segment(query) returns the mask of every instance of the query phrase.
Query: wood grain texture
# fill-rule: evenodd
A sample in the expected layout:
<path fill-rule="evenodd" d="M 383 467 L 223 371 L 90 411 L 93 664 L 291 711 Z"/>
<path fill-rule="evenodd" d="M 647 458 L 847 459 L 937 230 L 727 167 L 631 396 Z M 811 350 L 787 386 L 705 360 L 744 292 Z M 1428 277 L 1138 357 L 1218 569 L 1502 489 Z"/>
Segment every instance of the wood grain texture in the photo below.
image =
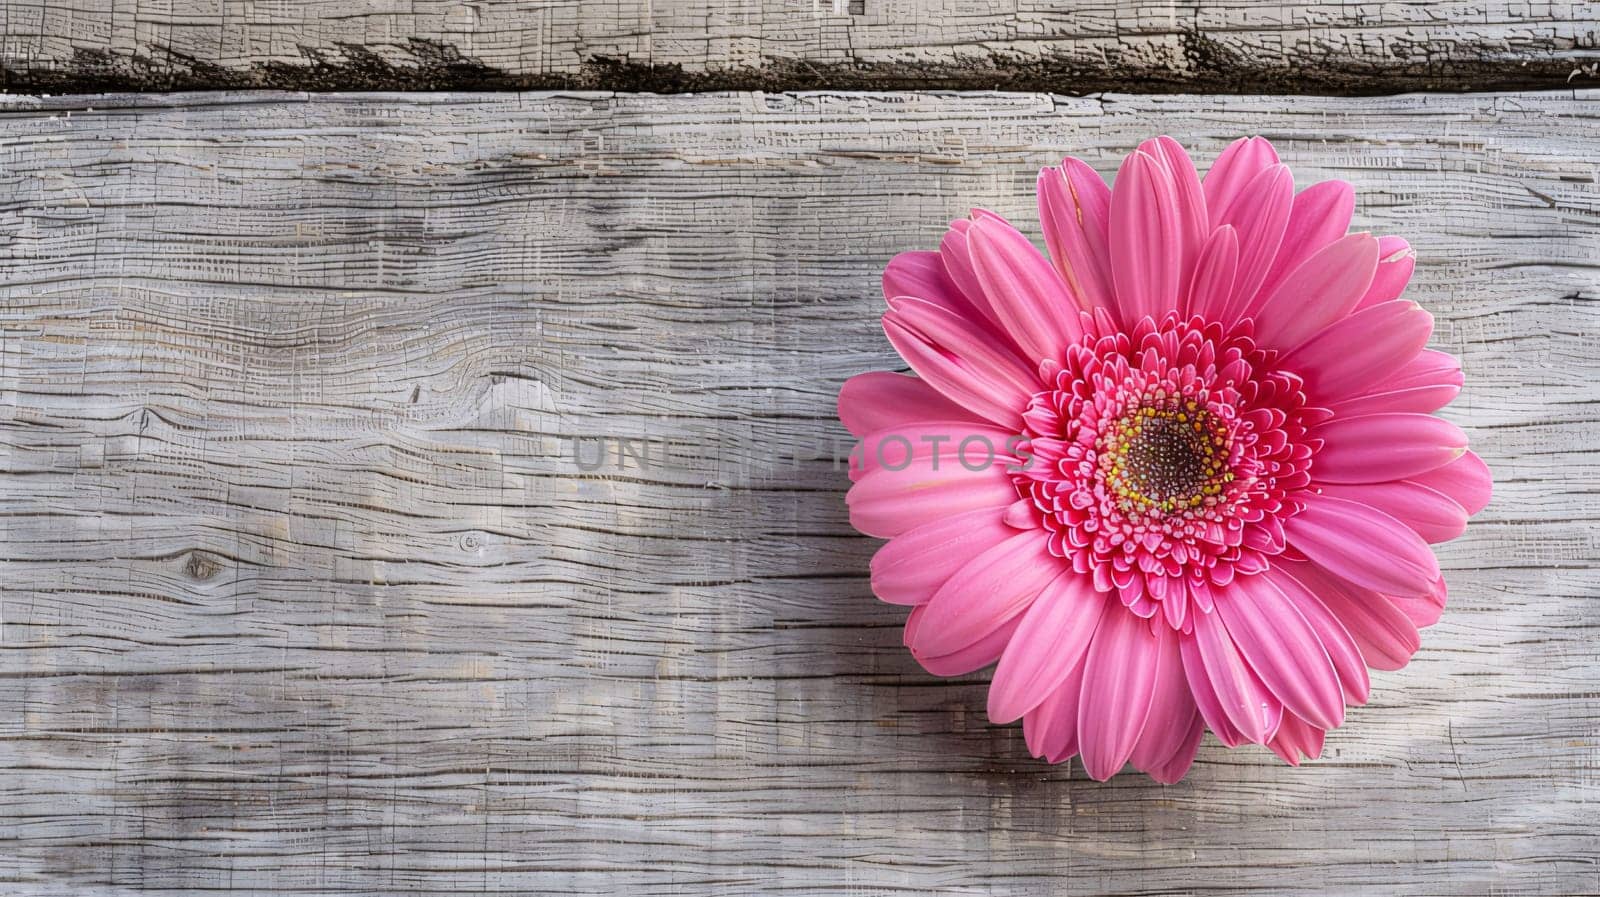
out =
<path fill-rule="evenodd" d="M 397 0 L 0 0 L 0 73 L 10 91 L 71 92 L 269 87 L 303 89 L 459 89 L 596 88 L 669 92 L 744 89 L 934 88 L 1040 90 L 1079 94 L 1102 90 L 1149 92 L 1372 93 L 1562 87 L 1600 77 L 1600 3 L 1505 0 L 1425 0 L 1421 2 L 1123 3 L 1090 0 L 971 3 L 906 0 L 620 0 L 616 2 Z"/>
<path fill-rule="evenodd" d="M 0 890 L 7 894 L 1213 894 L 1577 895 L 1600 892 L 1600 501 L 1596 304 L 1600 296 L 1600 94 L 1320 99 L 815 94 L 659 98 L 613 95 L 224 95 L 4 101 L 0 106 L 0 789 Z M 899 365 L 878 328 L 877 273 L 896 250 L 935 245 L 944 221 L 979 203 L 1031 223 L 1034 170 L 1072 151 L 1109 173 L 1120 155 L 1157 130 L 1182 136 L 1204 163 L 1241 132 L 1271 136 L 1302 183 L 1337 175 L 1360 184 L 1359 226 L 1408 235 L 1422 257 L 1410 295 L 1438 315 L 1435 344 L 1464 357 L 1468 388 L 1450 410 L 1498 475 L 1498 497 L 1462 539 L 1440 548 L 1452 605 L 1407 670 L 1375 674 L 1374 700 L 1329 737 L 1326 759 L 1293 771 L 1262 749 L 1226 751 L 1209 738 L 1189 779 L 1167 788 L 1130 773 L 1102 785 L 1028 759 L 1019 728 L 984 721 L 984 674 L 946 682 L 922 674 L 899 644 L 900 610 L 874 601 L 864 574 L 875 544 L 846 525 L 833 394 L 849 374 Z M 653 440 L 655 461 L 582 469 L 573 444 L 597 437 Z"/>

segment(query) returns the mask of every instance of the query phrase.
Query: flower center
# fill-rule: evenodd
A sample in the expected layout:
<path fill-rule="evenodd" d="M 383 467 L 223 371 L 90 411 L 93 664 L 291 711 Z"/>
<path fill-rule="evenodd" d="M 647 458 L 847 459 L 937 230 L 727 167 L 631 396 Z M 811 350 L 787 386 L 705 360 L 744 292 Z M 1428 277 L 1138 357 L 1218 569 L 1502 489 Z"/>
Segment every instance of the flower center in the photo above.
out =
<path fill-rule="evenodd" d="M 1099 438 L 1098 463 L 1103 481 L 1117 498 L 1120 509 L 1130 515 L 1159 517 L 1175 513 L 1191 517 L 1195 509 L 1214 506 L 1235 475 L 1227 467 L 1229 436 L 1222 424 L 1195 401 L 1160 397 L 1119 417 Z"/>
<path fill-rule="evenodd" d="M 1299 513 L 1317 443 L 1308 432 L 1324 412 L 1307 407 L 1300 377 L 1277 366 L 1276 353 L 1255 345 L 1249 320 L 1231 327 L 1170 314 L 1159 323 L 1147 318 L 1126 331 L 1098 318 L 1082 340 L 1040 365 L 1044 389 L 1034 395 L 1023 415 L 1022 449 L 1031 462 L 1011 475 L 1036 524 L 1048 532 L 1048 549 L 1079 572 L 1093 575 L 1096 589 L 1119 592 L 1124 604 L 1141 616 L 1152 617 L 1163 608 L 1172 627 L 1189 627 L 1188 595 L 1208 608 L 1211 588 L 1266 568 L 1266 558 L 1286 550 L 1282 521 Z"/>

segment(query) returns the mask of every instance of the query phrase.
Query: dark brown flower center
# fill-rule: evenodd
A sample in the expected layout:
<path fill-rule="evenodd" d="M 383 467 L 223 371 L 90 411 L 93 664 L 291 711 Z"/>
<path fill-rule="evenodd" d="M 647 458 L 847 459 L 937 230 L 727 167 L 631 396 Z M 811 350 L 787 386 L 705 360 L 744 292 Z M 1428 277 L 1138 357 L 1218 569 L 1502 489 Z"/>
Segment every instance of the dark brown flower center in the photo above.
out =
<path fill-rule="evenodd" d="M 1211 414 L 1195 402 L 1174 400 L 1134 408 L 1122 416 L 1099 438 L 1099 465 L 1103 483 L 1124 511 L 1136 515 L 1180 514 L 1214 504 L 1234 477 L 1228 466 L 1228 433 Z"/>

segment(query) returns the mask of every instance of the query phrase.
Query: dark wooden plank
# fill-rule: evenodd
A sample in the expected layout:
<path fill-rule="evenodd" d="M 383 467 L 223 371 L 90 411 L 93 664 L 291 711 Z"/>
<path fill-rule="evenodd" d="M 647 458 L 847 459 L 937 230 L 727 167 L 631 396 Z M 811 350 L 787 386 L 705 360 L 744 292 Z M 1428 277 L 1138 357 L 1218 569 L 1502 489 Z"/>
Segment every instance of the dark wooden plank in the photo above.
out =
<path fill-rule="evenodd" d="M 0 75 L 14 93 L 243 88 L 427 90 L 604 89 L 655 91 L 842 89 L 1007 89 L 1081 94 L 1095 91 L 1347 94 L 1537 88 L 1592 84 L 1600 71 L 1599 6 L 1591 2 L 1525 3 L 1502 0 L 1428 0 L 1419 3 L 1337 2 L 1108 3 L 1095 0 L 931 5 L 910 0 L 740 0 L 593 3 L 561 2 L 463 4 L 449 0 L 377 0 L 354 4 L 331 0 L 176 0 L 0 0 Z"/>

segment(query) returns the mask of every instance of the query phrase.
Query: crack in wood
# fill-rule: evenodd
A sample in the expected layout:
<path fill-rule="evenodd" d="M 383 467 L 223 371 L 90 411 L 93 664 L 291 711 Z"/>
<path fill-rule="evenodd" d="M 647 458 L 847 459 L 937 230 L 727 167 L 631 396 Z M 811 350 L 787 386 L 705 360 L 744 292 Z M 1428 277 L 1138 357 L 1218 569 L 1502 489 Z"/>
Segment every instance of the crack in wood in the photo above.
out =
<path fill-rule="evenodd" d="M 420 35 L 382 43 L 352 41 L 327 21 L 314 39 L 286 23 L 275 26 L 296 50 L 263 55 L 227 45 L 228 29 L 217 26 L 223 47 L 190 37 L 179 44 L 148 39 L 149 34 L 175 34 L 171 29 L 140 30 L 131 49 L 122 41 L 95 45 L 54 33 L 13 37 L 0 57 L 0 87 L 12 92 L 39 93 L 257 89 L 427 91 L 606 90 L 662 93 L 839 89 L 1008 90 L 1082 95 L 1094 92 L 1365 95 L 1412 92 L 1560 89 L 1597 81 L 1595 30 L 1581 22 L 1509 13 L 1501 23 L 1396 27 L 1380 21 L 1365 29 L 1358 13 L 1334 11 L 1325 23 L 1213 27 L 1142 21 L 1108 22 L 1109 34 L 1078 33 L 1071 24 L 1052 23 L 1037 38 L 977 40 L 955 45 L 919 43 L 917 37 L 883 38 L 872 48 L 856 48 L 848 25 L 839 46 L 824 38 L 787 47 L 781 31 L 738 52 L 632 52 L 627 41 L 542 38 L 515 54 L 499 48 L 471 51 L 450 37 Z M 708 40 L 657 24 L 643 26 L 653 48 Z M 846 21 L 864 17 L 852 2 Z M 468 43 L 488 44 L 487 35 L 473 34 Z M 0 0 L 1 15 L 17 0 Z"/>

